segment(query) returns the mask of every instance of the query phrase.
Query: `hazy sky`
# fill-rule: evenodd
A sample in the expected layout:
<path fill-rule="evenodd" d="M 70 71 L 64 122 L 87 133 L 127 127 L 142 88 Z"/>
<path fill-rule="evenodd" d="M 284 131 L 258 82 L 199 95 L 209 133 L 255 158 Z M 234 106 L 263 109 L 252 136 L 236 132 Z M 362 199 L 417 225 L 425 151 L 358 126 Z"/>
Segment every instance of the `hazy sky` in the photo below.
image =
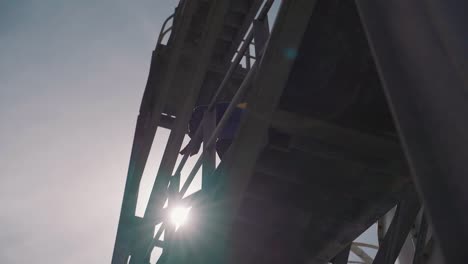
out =
<path fill-rule="evenodd" d="M 0 4 L 0 172 L 0 262 L 5 264 L 18 263 L 110 263 L 133 134 L 140 101 L 146 81 L 151 54 L 162 22 L 173 10 L 178 0 L 140 0 L 136 1 L 114 0 L 16 0 L 12 1 L 2 0 Z"/>
<path fill-rule="evenodd" d="M 110 263 L 115 236 L 136 118 L 149 67 L 150 58 L 162 22 L 172 12 L 178 0 L 140 0 L 136 1 L 116 0 L 0 0 L 0 172 L 0 260 L 1 264 L 20 263 L 94 263 Z M 161 153 L 160 146 L 152 155 L 152 160 L 157 160 Z M 153 161 L 150 165 L 155 171 L 157 164 Z"/>

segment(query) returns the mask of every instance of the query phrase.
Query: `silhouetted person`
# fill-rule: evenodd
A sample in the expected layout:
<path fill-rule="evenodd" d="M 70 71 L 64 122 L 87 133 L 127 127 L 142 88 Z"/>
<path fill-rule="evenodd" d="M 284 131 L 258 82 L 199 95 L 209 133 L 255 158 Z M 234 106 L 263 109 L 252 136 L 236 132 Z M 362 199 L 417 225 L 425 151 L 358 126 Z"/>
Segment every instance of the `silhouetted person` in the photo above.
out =
<path fill-rule="evenodd" d="M 232 143 L 235 136 L 239 127 L 243 112 L 246 107 L 246 103 L 242 103 L 237 105 L 233 112 L 231 113 L 230 117 L 222 130 L 219 134 L 216 143 L 216 150 L 221 160 L 227 151 Z M 183 149 L 181 150 L 180 154 L 185 155 L 183 154 L 189 153 L 191 156 L 199 152 L 203 137 L 203 130 L 199 138 L 193 138 L 198 128 L 202 122 L 204 114 L 208 107 L 207 105 L 203 105 L 197 107 L 193 110 L 191 118 L 189 122 L 188 135 L 196 142 L 193 142 L 192 146 L 188 145 Z M 222 102 L 216 104 L 216 125 L 219 123 L 222 117 L 229 106 L 229 102 Z"/>

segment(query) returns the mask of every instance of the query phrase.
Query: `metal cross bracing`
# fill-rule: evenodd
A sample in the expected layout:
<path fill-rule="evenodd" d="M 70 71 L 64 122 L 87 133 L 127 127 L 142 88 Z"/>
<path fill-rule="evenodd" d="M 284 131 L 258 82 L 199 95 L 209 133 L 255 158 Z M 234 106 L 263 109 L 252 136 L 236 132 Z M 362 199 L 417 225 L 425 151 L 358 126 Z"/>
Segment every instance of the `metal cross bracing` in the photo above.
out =
<path fill-rule="evenodd" d="M 460 39 L 448 37 L 442 30 L 448 26 L 436 18 L 434 23 L 426 16 L 429 9 L 419 10 L 411 3 L 398 5 L 377 1 L 303 0 L 283 1 L 270 34 L 267 15 L 273 1 L 248 0 L 192 1 L 179 2 L 169 27 L 164 24 L 155 50 L 137 124 L 112 263 L 149 263 L 153 247 L 161 247 L 163 252 L 157 263 L 356 263 L 348 258 L 351 251 L 361 259 L 357 263 L 393 263 L 398 258 L 401 264 L 464 263 L 463 252 L 455 251 L 448 246 L 466 239 L 463 210 L 456 212 L 456 219 L 435 204 L 428 190 L 447 195 L 448 208 L 466 208 L 462 193 L 448 194 L 444 185 L 439 189 L 427 182 L 421 172 L 436 177 L 427 170 L 432 165 L 421 150 L 437 151 L 438 144 L 421 145 L 424 140 L 415 138 L 415 130 L 427 136 L 424 126 L 410 126 L 408 116 L 417 116 L 427 121 L 429 114 L 441 114 L 435 110 L 424 113 L 416 111 L 402 98 L 396 83 L 408 89 L 422 89 L 421 73 L 432 72 L 432 68 L 419 65 L 421 58 L 407 54 L 415 47 L 399 39 L 400 35 L 410 38 L 399 23 L 385 12 L 405 7 L 403 15 L 414 14 L 417 20 L 405 20 L 410 27 L 421 26 L 425 30 L 419 35 L 411 36 L 421 41 L 438 35 L 446 46 L 430 45 L 438 62 L 449 63 L 440 56 L 441 47 L 462 51 Z M 144 216 L 136 218 L 135 211 L 141 176 L 158 126 L 168 127 L 171 131 Z M 203 137 L 204 149 L 183 184 L 181 173 L 189 158 L 187 153 L 175 167 L 192 109 L 201 104 L 210 105 L 194 138 Z M 245 100 L 248 106 L 235 140 L 220 164 L 216 167 L 214 145 L 234 106 Z M 174 205 L 190 206 L 197 219 L 196 232 L 176 231 L 166 217 Z M 375 222 L 379 222 L 379 246 L 352 242 Z M 450 164 L 459 169 L 459 156 L 452 154 L 453 163 L 444 158 L 433 160 L 436 171 L 450 172 Z M 222 119 L 216 124 L 213 104 L 222 100 L 232 101 Z M 199 168 L 202 168 L 202 190 L 184 197 Z M 419 66 L 416 72 L 398 63 L 386 48 L 387 41 L 393 52 L 400 51 L 408 64 Z M 447 82 L 458 88 L 464 83 L 441 68 Z M 460 125 L 456 131 L 461 144 L 457 149 L 459 155 L 468 149 L 461 136 L 465 126 Z M 421 106 L 440 105 L 433 96 L 422 103 L 415 97 L 410 101 Z M 458 224 L 460 232 L 443 225 L 444 221 Z M 370 257 L 366 247 L 378 248 L 375 258 Z M 462 96 L 455 101 L 461 113 L 467 113 L 460 102 Z M 414 184 L 422 195 L 423 212 Z M 443 126 L 438 133 L 446 132 L 451 126 Z M 451 65 L 457 68 L 461 63 L 454 59 Z M 450 13 L 450 4 L 440 6 Z M 255 57 L 251 53 L 250 46 L 254 43 Z M 392 114 L 386 99 L 391 98 Z M 398 129 L 394 127 L 393 117 L 398 121 Z M 401 134 L 404 140 L 402 149 L 399 141 Z M 403 151 L 412 163 L 408 164 Z M 448 183 L 439 177 L 437 182 Z M 447 240 L 450 234 L 456 241 Z M 159 228 L 154 236 L 156 224 Z"/>
<path fill-rule="evenodd" d="M 211 71 L 217 73 L 218 69 L 223 66 L 222 62 L 230 60 L 229 55 L 234 53 L 228 50 L 235 49 L 244 37 L 245 32 L 260 6 L 261 1 L 221 1 L 211 4 L 205 1 L 181 1 L 174 15 L 170 16 L 163 26 L 153 58 L 147 85 L 140 110 L 140 114 L 137 125 L 119 226 L 113 258 L 113 263 L 126 263 L 131 255 L 130 263 L 148 262 L 149 254 L 153 245 L 162 245 L 152 235 L 155 225 L 161 220 L 162 204 L 168 189 L 180 191 L 174 187 L 178 180 L 178 176 L 188 157 L 184 157 L 173 178 L 169 176 L 180 148 L 181 140 L 185 134 L 187 121 L 198 95 L 194 90 L 186 89 L 191 93 L 190 100 L 182 101 L 183 109 L 177 109 L 182 98 L 174 99 L 173 95 L 180 95 L 181 90 L 174 93 L 168 90 L 170 85 L 183 86 L 175 79 L 175 70 L 178 75 L 192 76 L 201 82 L 207 68 Z M 143 220 L 134 216 L 138 187 L 158 123 L 172 130 L 171 134 L 156 180 Z M 246 75 L 236 67 L 254 36 L 253 29 L 246 37 L 240 50 L 239 54 L 231 64 L 217 93 L 210 101 L 214 102 L 232 94 L 232 79 L 239 79 L 238 75 Z M 267 10 L 271 7 L 272 1 L 267 1 L 258 15 L 257 21 L 266 21 Z M 195 73 L 187 70 L 182 63 L 191 62 L 201 72 Z M 205 55 L 196 57 L 199 53 L 192 44 L 199 41 L 198 49 L 205 50 Z M 165 46 L 160 43 L 169 30 L 173 30 Z M 222 46 L 225 51 L 220 51 L 216 44 L 230 42 L 232 47 Z M 170 29 L 165 29 L 166 22 L 171 18 L 175 19 Z M 235 29 L 232 21 L 228 17 L 236 17 L 238 25 Z M 201 23 L 199 19 L 207 15 L 206 23 Z M 258 46 L 263 41 L 259 35 L 256 42 Z M 205 61 L 205 69 L 199 65 L 201 59 Z M 226 14 L 225 26 L 221 22 Z M 186 191 L 187 184 L 182 188 L 182 192 Z M 248 87 L 244 85 L 239 94 Z M 202 39 L 197 39 L 201 30 Z M 208 14 L 200 14 L 208 10 Z M 254 71 L 249 71 L 251 76 Z M 204 166 L 205 171 L 209 166 Z M 211 92 L 205 91 L 205 95 Z M 205 144 L 205 148 L 211 144 Z M 213 48 L 216 52 L 212 54 Z"/>

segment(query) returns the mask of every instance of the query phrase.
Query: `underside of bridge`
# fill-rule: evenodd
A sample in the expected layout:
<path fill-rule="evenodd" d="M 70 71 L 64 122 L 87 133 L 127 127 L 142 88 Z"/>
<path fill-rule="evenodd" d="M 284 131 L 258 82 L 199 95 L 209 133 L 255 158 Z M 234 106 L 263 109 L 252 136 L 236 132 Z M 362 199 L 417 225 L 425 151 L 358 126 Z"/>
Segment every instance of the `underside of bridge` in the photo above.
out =
<path fill-rule="evenodd" d="M 405 1 L 295 0 L 282 1 L 276 19 L 268 21 L 273 0 L 182 0 L 164 25 L 151 59 L 151 66 L 138 117 L 112 263 L 149 263 L 152 250 L 157 246 L 164 251 L 156 263 L 347 263 L 350 250 L 361 258 L 361 263 L 394 263 L 409 240 L 413 247 L 409 259 L 400 258 L 401 263 L 465 263 L 467 253 L 460 248 L 467 243 L 466 168 L 461 166 L 468 151 L 467 123 L 459 124 L 467 110 L 466 87 L 466 69 L 450 54 L 467 55 L 457 44 L 465 39 L 450 38 L 435 29 L 442 18 L 452 11 L 447 3 L 444 15 L 436 12 L 427 15 L 433 6 L 418 0 L 411 4 Z M 135 216 L 140 181 L 152 146 L 155 135 L 159 126 L 171 130 L 143 218 Z M 188 153 L 177 163 L 193 108 L 200 105 L 209 105 L 195 138 L 203 138 L 203 151 L 184 183 L 180 172 L 190 158 Z M 247 102 L 237 134 L 226 154 L 216 167 L 216 140 L 237 104 Z M 168 213 L 173 206 L 188 206 L 197 219 L 195 231 L 178 230 L 168 222 Z M 352 242 L 371 226 L 379 222 L 379 246 L 374 259 Z M 202 189 L 190 195 L 185 194 L 200 167 L 202 171 Z M 231 102 L 222 119 L 217 122 L 214 104 L 225 101 Z M 441 122 L 440 111 L 456 111 Z M 450 85 L 443 97 L 437 88 Z M 453 154 L 448 154 L 444 139 L 452 148 Z"/>

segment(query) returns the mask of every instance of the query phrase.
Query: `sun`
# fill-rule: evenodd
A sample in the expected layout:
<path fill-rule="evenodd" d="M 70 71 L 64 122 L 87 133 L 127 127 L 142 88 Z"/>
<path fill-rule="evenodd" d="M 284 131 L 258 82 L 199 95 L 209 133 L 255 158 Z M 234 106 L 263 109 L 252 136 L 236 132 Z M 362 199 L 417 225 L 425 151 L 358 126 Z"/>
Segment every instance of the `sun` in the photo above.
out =
<path fill-rule="evenodd" d="M 187 222 L 189 213 L 191 209 L 192 208 L 188 208 L 177 206 L 171 210 L 170 216 L 170 220 L 173 225 L 175 225 L 176 229 L 176 230 Z"/>

